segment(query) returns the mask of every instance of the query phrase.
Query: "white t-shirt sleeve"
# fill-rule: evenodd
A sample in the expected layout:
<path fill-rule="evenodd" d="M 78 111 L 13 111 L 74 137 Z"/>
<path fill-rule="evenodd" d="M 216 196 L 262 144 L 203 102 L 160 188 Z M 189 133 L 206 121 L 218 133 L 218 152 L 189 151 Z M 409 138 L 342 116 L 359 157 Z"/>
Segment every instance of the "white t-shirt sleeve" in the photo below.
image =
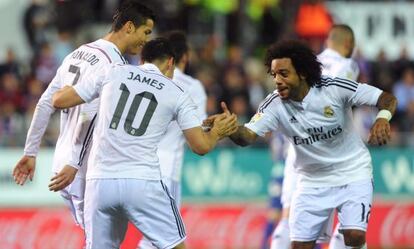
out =
<path fill-rule="evenodd" d="M 193 101 L 187 91 L 179 98 L 177 105 L 176 114 L 176 120 L 181 130 L 184 130 L 192 128 L 199 126 L 201 126 L 201 122 L 200 118 L 198 114 L 197 107 Z"/>
<path fill-rule="evenodd" d="M 24 153 L 27 156 L 36 156 L 39 150 L 42 138 L 47 127 L 51 115 L 56 111 L 52 104 L 52 100 L 53 94 L 57 91 L 62 87 L 61 74 L 62 66 L 57 71 L 55 76 L 45 91 L 42 95 L 37 104 L 27 135 L 25 144 Z"/>
<path fill-rule="evenodd" d="M 359 83 L 357 88 L 356 90 L 349 100 L 350 104 L 354 106 L 358 106 L 365 105 L 374 106 L 376 105 L 379 98 L 383 91 L 382 90 L 370 85 L 363 83 Z"/>
<path fill-rule="evenodd" d="M 375 106 L 377 103 L 378 99 L 382 92 L 382 90 L 367 84 L 355 82 L 356 81 L 349 80 L 342 78 L 334 78 L 334 82 L 330 83 L 336 86 L 337 93 L 340 97 L 346 106 L 360 106 L 364 105 Z"/>
<path fill-rule="evenodd" d="M 77 93 L 84 101 L 88 103 L 99 96 L 103 86 L 106 82 L 105 83 L 106 76 L 110 74 L 109 70 L 110 71 L 115 67 L 111 66 L 101 66 L 95 73 L 91 74 L 85 75 L 78 84 L 74 86 L 74 88 Z"/>
<path fill-rule="evenodd" d="M 268 95 L 259 107 L 257 113 L 251 118 L 250 122 L 243 125 L 258 135 L 264 137 L 266 133 L 272 131 L 276 131 L 278 128 L 278 121 L 275 110 L 276 105 L 275 104 L 275 98 L 278 98 L 277 94 L 273 93 Z"/>

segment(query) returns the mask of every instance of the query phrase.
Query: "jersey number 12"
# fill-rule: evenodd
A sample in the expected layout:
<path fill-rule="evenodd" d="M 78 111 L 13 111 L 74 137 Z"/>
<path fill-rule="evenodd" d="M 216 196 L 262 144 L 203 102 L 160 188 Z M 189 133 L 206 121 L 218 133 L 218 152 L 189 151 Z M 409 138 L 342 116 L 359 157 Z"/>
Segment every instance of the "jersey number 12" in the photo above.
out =
<path fill-rule="evenodd" d="M 127 116 L 125 120 L 124 127 L 125 132 L 133 136 L 142 136 L 146 131 L 148 127 L 149 123 L 158 104 L 158 103 L 154 95 L 150 92 L 144 91 L 134 96 L 133 100 L 128 112 Z M 117 129 L 119 124 L 127 102 L 130 92 L 126 85 L 123 82 L 120 86 L 120 89 L 122 92 L 118 102 L 113 116 L 110 123 L 110 129 Z M 132 127 L 133 122 L 143 98 L 145 98 L 150 101 L 142 120 L 138 128 Z"/>

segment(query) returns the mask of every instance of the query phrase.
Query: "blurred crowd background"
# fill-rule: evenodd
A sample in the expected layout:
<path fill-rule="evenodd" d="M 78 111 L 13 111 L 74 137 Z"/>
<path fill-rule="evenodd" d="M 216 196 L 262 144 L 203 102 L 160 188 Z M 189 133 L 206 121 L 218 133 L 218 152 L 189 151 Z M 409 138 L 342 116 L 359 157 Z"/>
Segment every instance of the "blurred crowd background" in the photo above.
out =
<path fill-rule="evenodd" d="M 172 29 L 181 29 L 187 33 L 192 47 L 192 53 L 188 73 L 201 80 L 208 95 L 208 114 L 220 113 L 219 102 L 224 100 L 238 116 L 240 123 L 247 121 L 254 113 L 260 102 L 274 87 L 263 63 L 263 55 L 267 46 L 278 39 L 297 38 L 307 40 L 316 53 L 322 51 L 327 32 L 333 23 L 340 22 L 330 11 L 329 4 L 340 1 L 300 0 L 229 0 L 224 1 L 206 0 L 142 0 L 155 9 L 158 15 L 155 36 Z M 22 6 L 19 23 L 20 29 L 23 35 L 25 50 L 17 49 L 14 43 L 0 45 L 0 146 L 24 146 L 25 136 L 38 99 L 49 84 L 62 60 L 76 47 L 86 42 L 92 41 L 104 35 L 109 29 L 113 10 L 122 0 L 33 0 L 16 2 Z M 414 146 L 413 138 L 414 126 L 414 64 L 413 57 L 405 46 L 399 47 L 399 55 L 390 59 L 382 48 L 375 55 L 368 59 L 357 43 L 354 57 L 361 71 L 359 81 L 368 83 L 394 93 L 399 101 L 397 113 L 393 120 L 393 146 Z M 356 126 L 363 134 L 367 132 L 376 113 L 369 109 L 360 109 L 355 114 Z M 54 146 L 58 134 L 59 116 L 55 116 L 49 126 L 44 139 L 44 146 Z M 130 64 L 139 63 L 139 58 L 128 57 Z M 387 1 L 391 2 L 411 2 L 409 1 Z"/>

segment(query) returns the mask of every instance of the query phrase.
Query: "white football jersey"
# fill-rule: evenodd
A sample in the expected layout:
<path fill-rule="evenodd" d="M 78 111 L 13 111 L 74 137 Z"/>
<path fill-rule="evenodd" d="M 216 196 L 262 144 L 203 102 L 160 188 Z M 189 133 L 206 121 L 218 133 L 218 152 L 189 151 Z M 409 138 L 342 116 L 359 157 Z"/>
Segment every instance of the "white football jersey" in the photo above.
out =
<path fill-rule="evenodd" d="M 318 55 L 318 59 L 322 64 L 322 75 L 325 75 L 333 77 L 339 77 L 344 78 L 355 81 L 357 80 L 359 73 L 359 69 L 357 63 L 353 59 L 344 57 L 334 50 L 327 47 L 323 52 Z"/>
<path fill-rule="evenodd" d="M 372 86 L 341 78 L 322 77 L 321 81 L 309 90 L 302 102 L 297 102 L 290 100 L 281 100 L 276 91 L 269 95 L 264 101 L 251 121 L 245 126 L 260 136 L 264 136 L 267 131 L 281 131 L 290 141 L 293 145 L 297 154 L 294 166 L 299 174 L 299 181 L 302 186 L 319 187 L 344 185 L 350 182 L 372 178 L 372 171 L 371 158 L 367 148 L 352 126 L 351 106 L 369 105 L 375 106 L 382 91 Z"/>
<path fill-rule="evenodd" d="M 131 178 L 153 180 L 161 179 L 158 157 L 156 151 L 160 140 L 165 133 L 170 122 L 176 120 L 180 128 L 184 130 L 200 126 L 201 121 L 198 117 L 197 109 L 189 94 L 171 80 L 161 74 L 156 65 L 147 65 L 146 68 L 128 65 L 115 65 L 106 68 L 87 79 L 88 84 L 78 84 L 73 87 L 82 99 L 89 102 L 100 95 L 100 102 L 97 121 L 94 133 L 94 141 L 88 163 L 87 179 L 106 178 Z"/>
<path fill-rule="evenodd" d="M 112 42 L 100 39 L 91 43 L 82 45 L 66 57 L 58 69 L 54 78 L 46 90 L 42 95 L 36 107 L 32 122 L 28 132 L 24 151 L 25 155 L 37 155 L 43 134 L 46 128 L 51 115 L 55 110 L 52 105 L 52 97 L 55 92 L 66 85 L 75 85 L 80 83 L 88 74 L 94 74 L 99 71 L 104 67 L 112 63 L 127 63 L 121 55 L 117 47 Z M 86 162 L 87 154 L 86 148 L 91 142 L 91 137 L 93 128 L 94 120 L 98 106 L 98 101 L 93 102 L 61 111 L 60 132 L 56 145 L 53 163 L 53 172 L 58 173 L 67 163 L 79 167 L 78 177 L 85 177 L 86 167 L 83 162 Z M 75 128 L 82 123 L 77 120 L 87 118 L 87 116 L 91 116 L 92 121 L 89 126 L 81 130 Z M 70 162 L 73 157 L 77 161 L 73 163 Z M 80 131 L 80 134 L 75 134 L 75 131 Z"/>
<path fill-rule="evenodd" d="M 157 154 L 158 154 L 161 170 L 162 177 L 171 179 L 175 181 L 179 182 L 181 178 L 181 170 L 184 158 L 185 145 L 185 138 L 177 122 L 171 122 L 165 134 L 162 138 L 158 146 Z M 207 117 L 206 110 L 206 105 L 207 97 L 202 83 L 198 80 L 185 74 L 180 70 L 176 68 L 174 71 L 173 81 L 185 91 L 187 91 L 197 107 L 197 112 L 201 121 Z M 145 67 L 146 64 L 142 65 Z"/>
<path fill-rule="evenodd" d="M 356 81 L 359 75 L 359 69 L 357 64 L 354 60 L 350 58 L 346 58 L 342 56 L 336 51 L 327 47 L 323 52 L 318 55 L 318 59 L 322 64 L 322 75 L 333 77 L 338 77 L 345 78 L 351 80 Z M 292 144 L 289 145 L 287 152 L 292 158 L 294 155 L 294 148 Z M 287 162 L 286 162 L 286 167 L 294 167 Z M 292 177 L 288 179 L 296 179 L 296 177 Z M 288 172 L 295 172 L 292 170 L 288 170 Z"/>

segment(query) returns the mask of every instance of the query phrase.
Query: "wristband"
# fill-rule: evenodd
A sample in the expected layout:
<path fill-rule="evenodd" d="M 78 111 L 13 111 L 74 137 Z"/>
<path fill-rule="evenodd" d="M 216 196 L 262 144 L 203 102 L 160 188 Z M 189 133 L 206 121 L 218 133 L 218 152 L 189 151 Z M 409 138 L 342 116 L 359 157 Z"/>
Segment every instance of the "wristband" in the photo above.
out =
<path fill-rule="evenodd" d="M 385 109 L 381 110 L 380 110 L 377 115 L 376 118 L 376 119 L 383 118 L 387 120 L 388 121 L 390 121 L 392 117 L 392 115 L 390 111 Z"/>

